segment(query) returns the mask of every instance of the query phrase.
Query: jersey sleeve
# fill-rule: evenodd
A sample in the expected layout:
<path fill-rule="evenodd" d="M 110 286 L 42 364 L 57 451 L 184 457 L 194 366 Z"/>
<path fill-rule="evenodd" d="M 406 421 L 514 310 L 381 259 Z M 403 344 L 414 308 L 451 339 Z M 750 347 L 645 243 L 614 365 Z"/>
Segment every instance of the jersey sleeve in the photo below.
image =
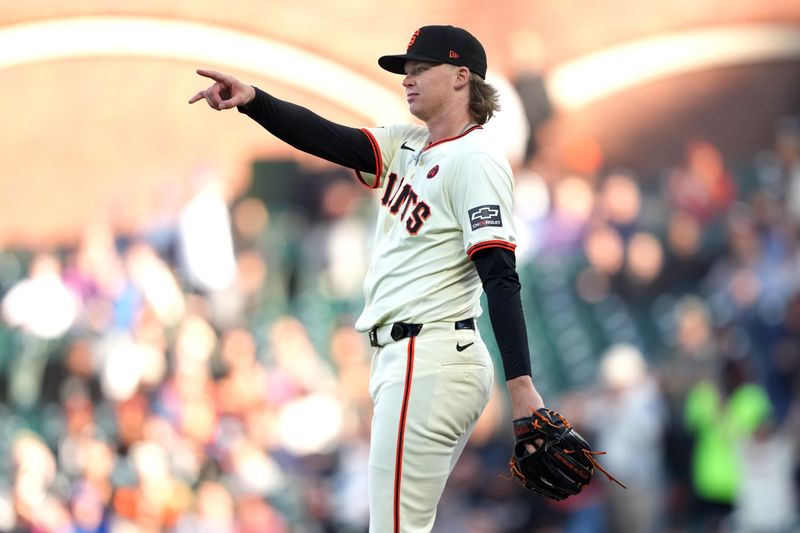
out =
<path fill-rule="evenodd" d="M 407 157 L 412 153 L 400 149 L 401 143 L 412 138 L 421 143 L 420 137 L 422 129 L 418 126 L 406 124 L 396 124 L 382 127 L 362 128 L 361 130 L 370 141 L 375 161 L 373 173 L 361 170 L 355 170 L 358 180 L 364 185 L 373 189 L 377 189 L 383 186 L 385 177 L 389 169 L 394 163 L 395 167 L 404 160 L 401 156 Z"/>
<path fill-rule="evenodd" d="M 381 136 L 379 131 L 377 138 L 374 129 L 366 128 L 361 129 L 369 141 L 375 162 L 375 171 L 371 173 L 362 171 L 355 169 L 354 170 L 359 181 L 364 185 L 372 189 L 379 188 L 386 170 L 384 163 L 385 159 L 381 150 L 381 145 L 377 139 Z"/>
<path fill-rule="evenodd" d="M 387 170 L 388 164 L 391 160 L 394 154 L 395 146 L 394 138 L 395 136 L 394 132 L 396 128 L 392 126 L 385 127 L 363 128 L 361 130 L 367 137 L 371 145 L 375 162 L 375 172 L 368 172 L 355 170 L 356 176 L 361 183 L 369 188 L 376 189 L 380 188 Z"/>
<path fill-rule="evenodd" d="M 513 176 L 509 164 L 489 154 L 480 152 L 471 154 L 462 159 L 450 185 L 454 214 L 461 226 L 464 240 L 464 250 L 470 258 L 478 251 L 494 247 L 502 248 L 513 252 L 516 247 L 516 239 L 513 222 Z"/>

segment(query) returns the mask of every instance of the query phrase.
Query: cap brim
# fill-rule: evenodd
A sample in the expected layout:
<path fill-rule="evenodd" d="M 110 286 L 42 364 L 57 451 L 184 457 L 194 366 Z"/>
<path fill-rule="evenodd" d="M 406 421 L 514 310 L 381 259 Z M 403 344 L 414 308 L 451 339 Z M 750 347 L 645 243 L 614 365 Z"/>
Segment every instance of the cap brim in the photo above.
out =
<path fill-rule="evenodd" d="M 411 54 L 401 54 L 399 55 L 389 55 L 383 56 L 378 59 L 378 63 L 380 67 L 390 72 L 397 74 L 405 74 L 405 64 L 407 60 L 421 61 L 435 63 L 440 63 L 442 61 L 419 55 Z"/>

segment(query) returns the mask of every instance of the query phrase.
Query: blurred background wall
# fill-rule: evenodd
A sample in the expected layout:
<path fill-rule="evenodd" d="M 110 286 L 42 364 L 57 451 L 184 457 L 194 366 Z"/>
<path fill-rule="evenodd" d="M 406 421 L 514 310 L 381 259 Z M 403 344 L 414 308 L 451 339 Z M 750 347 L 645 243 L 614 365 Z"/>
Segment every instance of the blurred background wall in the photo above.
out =
<path fill-rule="evenodd" d="M 500 88 L 503 110 L 487 127 L 511 159 L 517 180 L 518 258 L 537 386 L 609 455 L 603 463 L 632 488 L 624 493 L 597 480 L 586 494 L 557 506 L 537 499 L 502 479 L 510 437 L 502 382 L 446 492 L 436 531 L 797 531 L 797 411 L 800 363 L 800 6 L 791 0 L 654 2 L 542 0 L 408 2 L 391 6 L 358 0 L 335 3 L 301 1 L 6 1 L 0 6 L 0 255 L 0 450 L 0 529 L 51 531 L 365 531 L 365 450 L 369 424 L 368 347 L 351 325 L 361 306 L 360 283 L 368 261 L 375 201 L 347 171 L 299 154 L 235 111 L 219 113 L 186 100 L 205 85 L 195 68 L 219 69 L 347 125 L 366 126 L 409 120 L 399 78 L 376 67 L 377 55 L 401 51 L 416 27 L 451 23 L 471 30 L 488 49 L 490 82 Z M 327 425 L 306 423 L 321 414 Z"/>
<path fill-rule="evenodd" d="M 399 79 L 375 67 L 376 53 L 403 48 L 412 29 L 427 23 L 450 22 L 470 28 L 486 43 L 492 75 L 527 85 L 524 78 L 543 74 L 559 113 L 551 128 L 554 148 L 569 152 L 588 142 L 597 142 L 607 162 L 650 169 L 679 159 L 688 135 L 713 135 L 722 150 L 745 156 L 768 146 L 775 118 L 797 107 L 797 9 L 793 1 L 665 2 L 652 6 L 619 1 L 583 2 L 506 1 L 490 5 L 480 2 L 410 3 L 385 25 L 380 7 L 354 0 L 335 6 L 317 2 L 274 2 L 234 0 L 223 10 L 207 2 L 4 2 L 2 17 L 2 85 L 7 93 L 2 130 L 4 240 L 51 239 L 94 217 L 136 227 L 156 208 L 164 188 L 181 182 L 199 164 L 210 164 L 235 191 L 249 178 L 249 163 L 255 157 L 294 157 L 293 153 L 255 128 L 239 125 L 238 117 L 204 114 L 183 104 L 199 81 L 193 73 L 198 65 L 224 69 L 345 123 L 372 124 L 382 120 L 404 118 Z M 314 61 L 334 64 L 344 76 L 321 80 Z M 47 217 L 30 217 L 34 205 L 51 214 Z M 536 101 L 535 87 L 523 87 L 523 94 Z M 50 196 L 61 199 L 53 206 L 41 204 Z M 529 117 L 543 116 L 542 110 L 532 109 Z"/>

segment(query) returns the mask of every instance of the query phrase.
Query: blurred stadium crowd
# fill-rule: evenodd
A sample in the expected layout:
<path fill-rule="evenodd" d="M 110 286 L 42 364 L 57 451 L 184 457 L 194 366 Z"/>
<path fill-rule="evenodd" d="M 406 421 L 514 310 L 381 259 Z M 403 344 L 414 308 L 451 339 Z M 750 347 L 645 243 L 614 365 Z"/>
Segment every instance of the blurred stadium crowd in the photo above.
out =
<path fill-rule="evenodd" d="M 253 193 L 226 204 L 211 172 L 198 171 L 193 197 L 174 219 L 154 220 L 151 229 L 136 236 L 115 234 L 110 227 L 91 226 L 76 246 L 57 250 L 5 250 L 0 253 L 0 395 L 0 528 L 4 531 L 93 532 L 364 532 L 367 527 L 366 467 L 370 418 L 368 342 L 351 327 L 361 304 L 360 283 L 368 261 L 374 199 L 336 169 L 315 176 L 324 187 L 314 206 L 272 205 Z M 629 486 L 625 492 L 599 478 L 581 495 L 556 505 L 538 498 L 505 478 L 511 439 L 502 381 L 447 487 L 437 521 L 437 532 L 601 532 L 714 531 L 781 532 L 798 531 L 798 399 L 800 395 L 800 121 L 789 117 L 777 126 L 774 147 L 750 161 L 728 162 L 710 140 L 689 140 L 685 159 L 651 177 L 607 168 L 555 180 L 530 168 L 517 169 L 519 265 L 533 357 L 534 379 L 550 404 L 563 412 L 604 454 L 602 464 Z M 479 325 L 491 344 L 491 329 L 485 315 Z"/>

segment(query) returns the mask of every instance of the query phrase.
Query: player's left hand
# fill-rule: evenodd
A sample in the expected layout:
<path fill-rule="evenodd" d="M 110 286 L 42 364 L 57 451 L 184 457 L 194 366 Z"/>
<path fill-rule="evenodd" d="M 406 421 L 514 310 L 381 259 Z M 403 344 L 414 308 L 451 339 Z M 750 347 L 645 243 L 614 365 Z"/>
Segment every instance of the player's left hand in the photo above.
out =
<path fill-rule="evenodd" d="M 197 74 L 214 80 L 214 83 L 206 89 L 198 92 L 193 97 L 189 99 L 188 103 L 192 104 L 204 98 L 210 107 L 217 110 L 223 110 L 247 104 L 255 98 L 255 89 L 250 85 L 246 84 L 231 76 L 213 70 L 201 69 L 197 69 Z"/>
<path fill-rule="evenodd" d="M 608 473 L 596 460 L 594 456 L 605 453 L 593 451 L 585 439 L 573 429 L 569 422 L 557 412 L 545 408 L 531 409 L 530 416 L 514 419 L 515 448 L 509 463 L 512 477 L 528 489 L 555 500 L 561 500 L 580 493 L 591 481 L 596 468 L 600 470 L 612 481 L 625 488 L 625 486 Z"/>

